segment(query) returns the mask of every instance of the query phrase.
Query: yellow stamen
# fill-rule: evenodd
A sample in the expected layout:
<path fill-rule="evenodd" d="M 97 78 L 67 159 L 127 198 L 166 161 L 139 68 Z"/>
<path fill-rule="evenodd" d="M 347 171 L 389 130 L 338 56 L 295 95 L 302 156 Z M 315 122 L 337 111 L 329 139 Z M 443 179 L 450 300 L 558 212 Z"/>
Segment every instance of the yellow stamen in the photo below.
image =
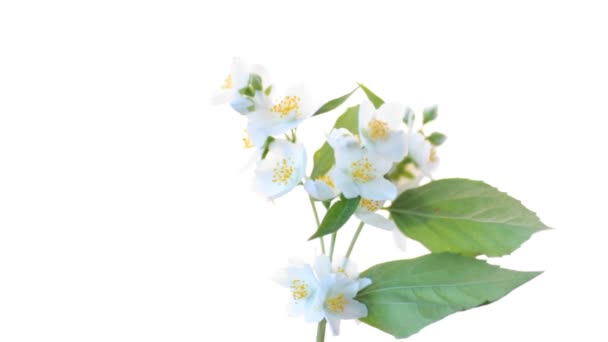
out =
<path fill-rule="evenodd" d="M 272 112 L 278 113 L 281 118 L 285 118 L 287 116 L 294 110 L 298 118 L 301 114 L 300 109 L 300 98 L 297 96 L 286 96 L 278 103 L 274 105 L 271 109 Z"/>
<path fill-rule="evenodd" d="M 329 175 L 325 175 L 321 176 L 317 179 L 323 182 L 329 186 L 330 188 L 335 189 L 336 187 L 333 181 Z"/>
<path fill-rule="evenodd" d="M 291 160 L 285 158 L 278 162 L 273 170 L 273 175 L 272 182 L 281 185 L 285 186 L 288 184 L 291 177 L 295 170 L 295 168 Z"/>
<path fill-rule="evenodd" d="M 244 134 L 246 135 L 242 138 L 244 144 L 244 148 L 248 149 L 249 148 L 253 148 L 254 146 L 252 142 L 249 134 L 247 130 L 244 130 Z"/>
<path fill-rule="evenodd" d="M 362 183 L 366 183 L 376 178 L 375 177 L 374 172 L 375 170 L 372 165 L 366 157 L 351 163 L 351 167 L 352 177 L 356 182 Z"/>
<path fill-rule="evenodd" d="M 371 200 L 363 198 L 362 198 L 360 202 L 360 206 L 371 212 L 375 212 L 376 211 L 381 207 L 382 203 L 381 201 Z"/>
<path fill-rule="evenodd" d="M 349 302 L 345 299 L 343 294 L 338 295 L 338 296 L 331 298 L 326 301 L 326 304 L 329 310 L 335 313 L 341 313 L 344 311 L 345 307 L 348 303 Z"/>
<path fill-rule="evenodd" d="M 308 286 L 306 282 L 299 280 L 295 279 L 297 280 L 293 280 L 292 285 L 290 286 L 294 300 L 299 300 L 304 299 L 309 296 L 308 295 Z"/>
<path fill-rule="evenodd" d="M 384 140 L 388 139 L 389 131 L 388 124 L 380 120 L 374 118 L 368 122 L 368 136 L 373 140 Z"/>
<path fill-rule="evenodd" d="M 429 158 L 429 162 L 433 162 L 437 161 L 438 158 L 437 155 L 435 148 L 432 148 L 430 152 Z"/>
<path fill-rule="evenodd" d="M 228 75 L 225 79 L 222 88 L 225 89 L 231 89 L 233 87 L 233 83 L 231 75 Z"/>

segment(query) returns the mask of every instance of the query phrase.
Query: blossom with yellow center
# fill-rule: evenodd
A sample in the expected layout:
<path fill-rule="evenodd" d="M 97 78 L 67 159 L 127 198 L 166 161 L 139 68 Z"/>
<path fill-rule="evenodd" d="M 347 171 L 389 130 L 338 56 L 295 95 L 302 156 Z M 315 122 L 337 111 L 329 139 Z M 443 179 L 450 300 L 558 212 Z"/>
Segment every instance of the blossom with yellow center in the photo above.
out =
<path fill-rule="evenodd" d="M 269 146 L 265 158 L 259 161 L 255 173 L 255 187 L 256 191 L 268 199 L 273 200 L 292 190 L 301 181 L 304 176 L 306 165 L 306 154 L 303 145 L 291 142 L 284 139 L 275 139 Z"/>
<path fill-rule="evenodd" d="M 326 201 L 337 197 L 340 193 L 335 183 L 330 175 L 331 171 L 328 174 L 321 176 L 317 179 L 307 179 L 304 184 L 304 188 L 313 199 L 321 201 Z"/>
<path fill-rule="evenodd" d="M 407 140 L 406 127 L 403 121 L 405 113 L 405 107 L 396 103 L 386 103 L 376 110 L 370 102 L 364 101 L 359 107 L 359 131 L 363 146 L 372 152 L 394 162 L 401 161 L 407 154 Z"/>
<path fill-rule="evenodd" d="M 395 223 L 391 220 L 385 217 L 378 212 L 384 205 L 385 201 L 381 201 L 371 200 L 366 198 L 362 198 L 360 202 L 358 207 L 355 212 L 355 216 L 363 222 L 368 225 L 376 227 L 387 230 L 392 230 L 396 227 Z"/>
<path fill-rule="evenodd" d="M 275 101 L 269 99 L 268 101 L 274 103 L 249 114 L 247 128 L 252 138 L 253 144 L 261 147 L 268 137 L 273 137 L 282 135 L 297 127 L 303 121 L 312 115 L 314 110 L 314 105 L 311 101 L 307 88 L 300 86 L 288 89 L 282 97 L 278 97 Z"/>
<path fill-rule="evenodd" d="M 395 198 L 397 194 L 396 187 L 383 176 L 391 169 L 393 162 L 363 147 L 355 137 L 345 129 L 335 129 L 328 135 L 328 142 L 333 149 L 336 163 L 334 167 L 329 174 L 338 190 L 347 198 L 353 198 L 359 196 L 373 200 L 391 200 Z"/>

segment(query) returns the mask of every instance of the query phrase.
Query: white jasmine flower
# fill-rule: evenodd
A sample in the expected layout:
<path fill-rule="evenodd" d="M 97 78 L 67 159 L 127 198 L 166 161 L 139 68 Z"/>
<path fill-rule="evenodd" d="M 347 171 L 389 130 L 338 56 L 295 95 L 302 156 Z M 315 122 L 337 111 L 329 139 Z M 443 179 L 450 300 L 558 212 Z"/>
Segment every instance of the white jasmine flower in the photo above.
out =
<path fill-rule="evenodd" d="M 304 146 L 299 143 L 295 143 L 282 139 L 277 139 L 270 144 L 268 152 L 265 158 L 259 161 L 255 173 L 255 190 L 271 201 L 283 195 L 293 189 L 301 180 L 304 176 L 306 168 L 306 155 Z"/>
<path fill-rule="evenodd" d="M 405 171 L 406 171 L 408 175 L 403 175 L 396 180 L 393 181 L 397 188 L 399 193 L 418 187 L 425 176 L 422 172 L 417 166 L 412 163 L 408 163 L 405 167 Z"/>
<path fill-rule="evenodd" d="M 405 113 L 405 107 L 396 103 L 386 103 L 376 110 L 370 102 L 366 101 L 359 106 L 359 130 L 363 144 L 369 151 L 379 155 L 393 162 L 397 162 L 403 159 L 407 154 L 408 150 L 407 146 L 408 142 L 406 134 L 406 127 L 403 121 Z"/>
<path fill-rule="evenodd" d="M 436 148 L 428 141 L 424 135 L 418 132 L 414 132 L 409 135 L 409 155 L 415 162 L 424 175 L 431 178 L 431 175 L 439 165 L 439 159 L 436 154 Z"/>
<path fill-rule="evenodd" d="M 340 194 L 340 193 L 330 175 L 331 171 L 326 175 L 321 176 L 315 180 L 311 179 L 307 179 L 304 185 L 305 189 L 313 199 L 321 201 L 325 201 L 330 200 L 334 198 Z"/>
<path fill-rule="evenodd" d="M 366 278 L 354 280 L 340 274 L 333 273 L 326 277 L 320 279 L 319 286 L 320 292 L 326 296 L 323 302 L 323 312 L 324 316 L 327 321 L 334 336 L 339 335 L 340 321 L 350 319 L 359 319 L 368 315 L 367 307 L 354 299 L 358 292 L 371 284 L 371 280 Z"/>
<path fill-rule="evenodd" d="M 248 115 L 248 130 L 254 145 L 259 146 L 264 143 L 267 137 L 279 135 L 287 132 L 295 128 L 304 120 L 313 114 L 314 108 L 307 90 L 302 86 L 290 88 L 283 96 L 278 98 L 273 101 L 261 99 L 259 101 L 265 104 L 258 107 L 255 112 Z"/>
<path fill-rule="evenodd" d="M 374 200 L 391 200 L 395 198 L 397 194 L 397 188 L 383 176 L 392 168 L 392 162 L 363 148 L 357 139 L 344 129 L 332 130 L 328 139 L 329 144 L 333 147 L 336 161 L 336 164 L 330 175 L 339 189 L 343 193 L 346 198 L 353 198 L 359 196 Z"/>
<path fill-rule="evenodd" d="M 392 230 L 396 228 L 395 223 L 391 220 L 377 213 L 378 210 L 383 207 L 385 201 L 379 201 L 362 198 L 360 202 L 359 207 L 356 209 L 355 214 L 360 220 L 369 225 L 383 229 L 388 230 Z"/>
<path fill-rule="evenodd" d="M 314 274 L 312 269 L 309 264 L 291 263 L 279 278 L 278 282 L 282 285 L 290 289 L 291 295 L 289 306 L 289 313 L 294 316 L 303 315 L 307 322 L 318 322 L 324 318 L 323 313 L 319 309 L 322 304 L 323 294 L 318 293 L 319 287 L 318 279 Z"/>
<path fill-rule="evenodd" d="M 238 112 L 242 114 L 246 114 L 250 111 L 251 105 L 255 107 L 266 102 L 263 92 L 259 92 L 252 98 L 242 95 L 239 91 L 248 85 L 251 74 L 256 74 L 262 79 L 264 83 L 268 82 L 268 75 L 264 67 L 257 65 L 250 65 L 240 58 L 234 57 L 232 63 L 230 72 L 219 89 L 215 91 L 211 99 L 212 104 L 216 105 L 228 103 Z"/>

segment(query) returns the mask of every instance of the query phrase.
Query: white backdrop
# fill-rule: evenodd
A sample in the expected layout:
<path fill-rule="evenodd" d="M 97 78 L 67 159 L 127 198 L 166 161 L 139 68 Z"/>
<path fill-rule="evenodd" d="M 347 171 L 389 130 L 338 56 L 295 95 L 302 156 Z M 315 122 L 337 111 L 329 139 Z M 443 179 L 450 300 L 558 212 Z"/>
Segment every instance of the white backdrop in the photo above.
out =
<path fill-rule="evenodd" d="M 511 1 L 500 4 L 483 1 L 409 2 L 291 1 L 151 1 L 55 2 L 5 1 L 0 4 L 0 341 L 314 341 L 315 327 L 298 318 L 287 318 L 284 307 L 289 294 L 269 279 L 292 256 L 311 257 L 318 245 L 304 242 L 314 229 L 313 218 L 302 188 L 271 204 L 252 193 L 249 172 L 241 170 L 248 157 L 241 147 L 243 118 L 224 107 L 209 107 L 208 94 L 225 78 L 233 55 L 267 66 L 277 83 L 308 82 L 320 101 L 339 96 L 361 81 L 385 99 L 401 101 L 418 110 L 427 105 L 439 104 L 439 118 L 434 126 L 450 137 L 439 153 L 443 162 L 436 176 L 482 179 L 521 200 L 555 230 L 539 233 L 510 256 L 492 262 L 520 270 L 546 270 L 543 275 L 494 304 L 451 316 L 417 333 L 410 341 L 505 341 L 524 340 L 606 341 L 605 319 L 606 297 L 606 181 L 604 120 L 608 114 L 607 12 L 600 1 Z M 421 247 L 412 241 L 406 254 L 395 249 L 389 233 L 366 227 L 353 255 L 362 270 L 384 260 L 412 257 L 424 253 Z M 341 336 L 327 341 L 393 341 L 392 337 L 367 326 L 347 322 Z M 304 123 L 300 135 L 316 148 L 336 113 Z M 342 254 L 356 222 L 351 222 L 341 235 L 337 251 Z"/>

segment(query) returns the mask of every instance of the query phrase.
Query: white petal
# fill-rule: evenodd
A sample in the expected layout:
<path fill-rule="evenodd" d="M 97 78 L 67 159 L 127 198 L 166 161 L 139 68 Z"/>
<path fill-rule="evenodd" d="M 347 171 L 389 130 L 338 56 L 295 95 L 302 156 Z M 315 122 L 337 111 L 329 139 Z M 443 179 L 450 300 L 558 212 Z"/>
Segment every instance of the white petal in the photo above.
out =
<path fill-rule="evenodd" d="M 241 114 L 246 114 L 250 112 L 249 109 L 253 104 L 253 102 L 249 99 L 245 97 L 238 95 L 237 94 L 230 102 L 230 104 L 233 109 Z"/>
<path fill-rule="evenodd" d="M 328 314 L 325 316 L 333 336 L 337 336 L 339 335 L 340 327 L 340 319 L 337 315 L 333 314 Z"/>
<path fill-rule="evenodd" d="M 393 235 L 395 243 L 398 248 L 403 251 L 406 251 L 407 239 L 405 235 L 399 230 L 401 229 L 394 229 L 393 231 Z"/>
<path fill-rule="evenodd" d="M 397 195 L 397 190 L 395 186 L 391 182 L 387 180 L 382 177 L 378 177 L 373 180 L 369 182 L 360 185 L 360 189 L 361 191 L 360 195 L 365 198 L 372 200 L 393 200 Z"/>
<path fill-rule="evenodd" d="M 405 113 L 405 107 L 398 103 L 393 102 L 391 103 L 385 103 L 378 109 L 377 116 L 378 119 L 388 124 L 391 129 L 395 129 L 403 127 L 404 128 L 403 120 Z"/>
<path fill-rule="evenodd" d="M 375 111 L 375 109 L 371 102 L 364 100 L 359 106 L 358 120 L 358 124 L 359 134 L 362 135 L 363 130 L 367 128 L 369 121 L 373 118 L 373 114 Z"/>
<path fill-rule="evenodd" d="M 332 273 L 331 263 L 328 256 L 324 255 L 320 255 L 316 257 L 314 268 L 315 266 L 315 271 L 319 279 L 326 277 Z"/>
<path fill-rule="evenodd" d="M 431 150 L 431 145 L 426 139 L 423 135 L 417 132 L 414 132 L 409 135 L 408 140 L 408 153 L 411 158 L 420 166 L 424 166 L 428 161 L 430 156 Z"/>
<path fill-rule="evenodd" d="M 332 177 L 336 186 L 342 193 L 346 198 L 354 198 L 360 196 L 361 191 L 359 186 L 355 183 L 353 181 L 350 175 L 345 174 L 344 169 L 336 169 L 336 171 L 332 173 Z"/>
<path fill-rule="evenodd" d="M 371 279 L 367 278 L 360 278 L 362 279 L 358 279 L 359 291 L 363 289 L 372 284 L 372 283 Z"/>
<path fill-rule="evenodd" d="M 390 133 L 388 139 L 385 141 L 381 141 L 373 142 L 370 146 L 370 150 L 393 162 L 398 162 L 402 160 L 407 155 L 408 149 L 408 142 L 407 137 L 404 131 L 394 131 Z"/>
<path fill-rule="evenodd" d="M 369 212 L 359 212 L 355 214 L 360 220 L 369 225 L 383 229 L 388 230 L 392 230 L 396 228 L 396 227 L 393 221 L 384 217 L 377 213 Z"/>
<path fill-rule="evenodd" d="M 332 188 L 326 183 L 320 180 L 307 179 L 305 183 L 304 182 L 304 187 L 311 197 L 317 200 L 326 201 L 336 197 L 339 194 L 336 189 Z"/>
<path fill-rule="evenodd" d="M 233 84 L 234 89 L 238 90 L 246 86 L 249 80 L 249 67 L 247 63 L 243 59 L 239 57 L 234 57 L 231 67 L 231 76 Z"/>
<path fill-rule="evenodd" d="M 345 307 L 343 312 L 338 315 L 341 319 L 356 319 L 366 317 L 368 313 L 367 307 L 363 304 L 355 300 L 351 299 Z"/>
<path fill-rule="evenodd" d="M 304 148 L 301 144 L 292 143 L 286 140 L 280 139 L 276 139 L 270 146 L 266 158 L 260 161 L 255 172 L 255 187 L 256 191 L 271 200 L 275 199 L 288 192 L 296 186 L 303 177 L 306 167 L 306 156 Z M 288 178 L 277 181 L 276 177 L 282 169 L 283 162 L 293 169 Z"/>

